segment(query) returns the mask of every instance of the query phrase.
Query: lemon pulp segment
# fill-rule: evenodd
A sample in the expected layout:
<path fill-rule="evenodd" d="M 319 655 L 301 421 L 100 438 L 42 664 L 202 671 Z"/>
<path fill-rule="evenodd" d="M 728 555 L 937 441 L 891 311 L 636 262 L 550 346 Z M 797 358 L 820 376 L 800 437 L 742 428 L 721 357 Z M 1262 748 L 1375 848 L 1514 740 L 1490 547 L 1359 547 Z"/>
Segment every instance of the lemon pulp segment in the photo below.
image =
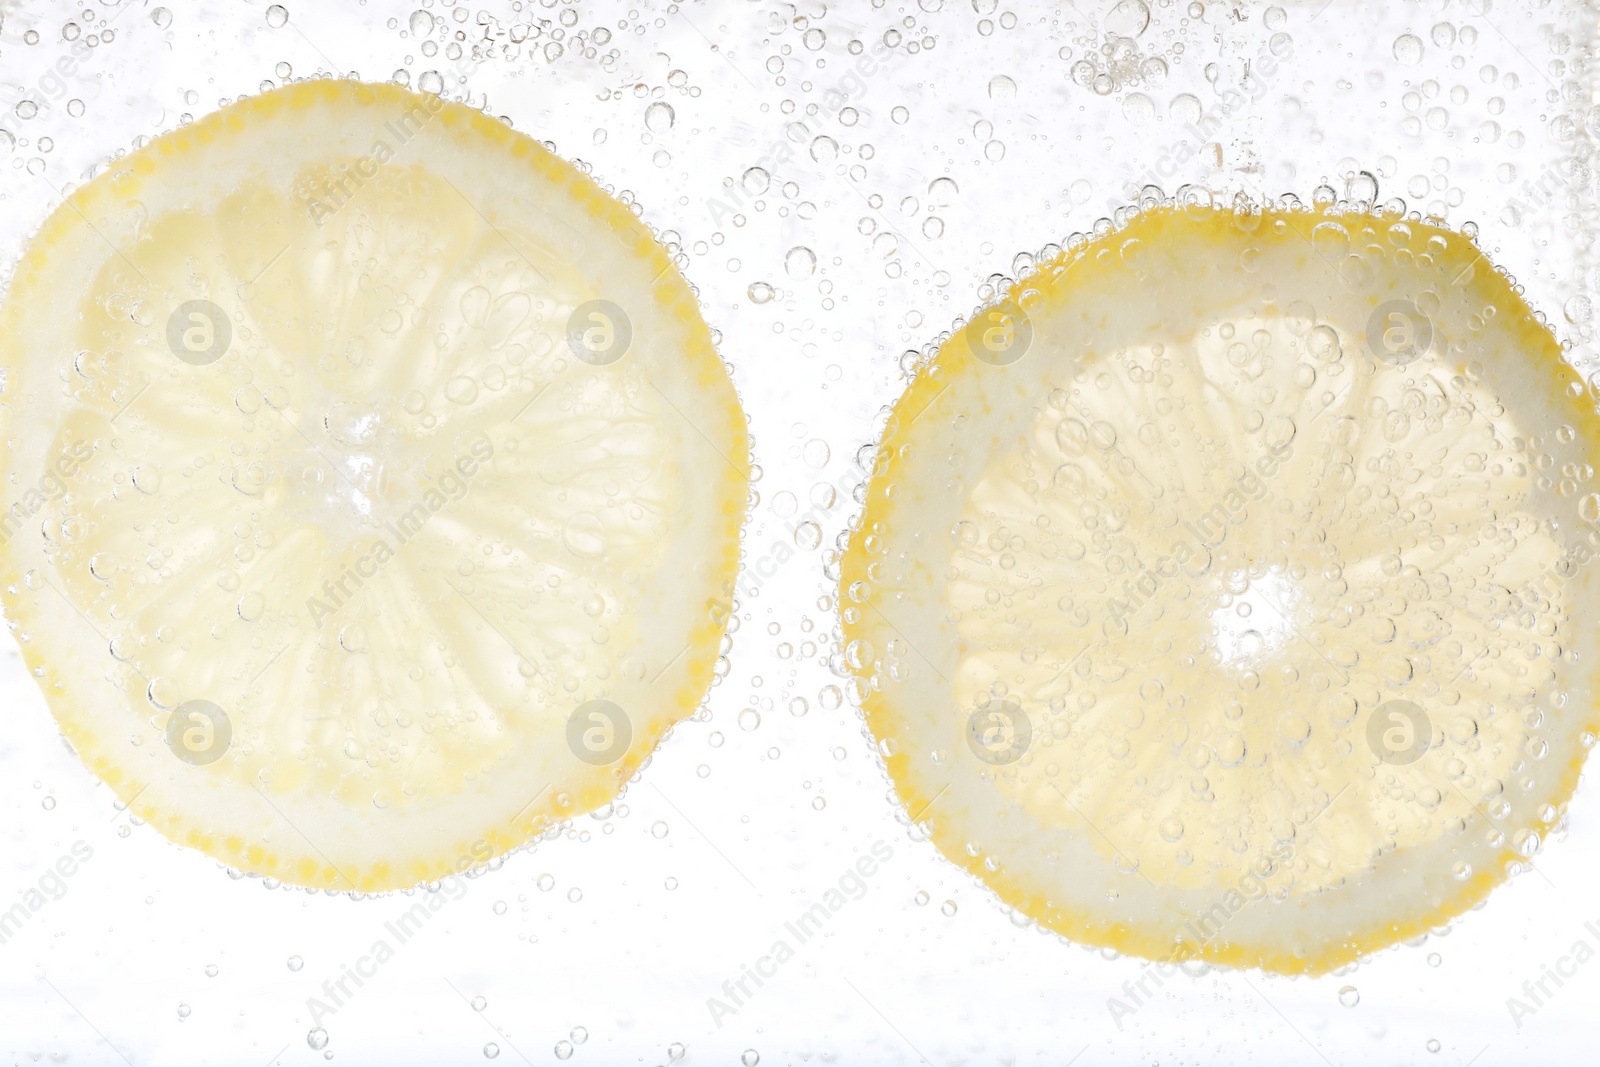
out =
<path fill-rule="evenodd" d="M 749 471 L 744 416 L 693 295 L 667 253 L 628 208 L 533 140 L 470 108 L 386 86 L 320 80 L 245 99 L 114 162 L 50 216 L 17 269 L 0 322 L 4 430 L 3 605 L 30 669 L 75 751 L 134 811 L 170 838 L 244 870 L 312 887 L 372 891 L 408 886 L 480 863 L 614 797 L 674 721 L 692 713 L 711 682 L 729 610 Z"/>
<path fill-rule="evenodd" d="M 1166 205 L 1047 261 L 945 343 L 893 408 L 862 515 L 840 567 L 847 659 L 860 674 L 866 716 L 903 803 L 943 852 L 1032 919 L 1079 942 L 1161 960 L 1197 960 L 1317 974 L 1441 925 L 1487 895 L 1557 826 L 1595 732 L 1596 630 L 1579 608 L 1595 596 L 1597 422 L 1594 398 L 1508 279 L 1465 237 L 1420 221 L 1309 210 L 1236 211 Z"/>

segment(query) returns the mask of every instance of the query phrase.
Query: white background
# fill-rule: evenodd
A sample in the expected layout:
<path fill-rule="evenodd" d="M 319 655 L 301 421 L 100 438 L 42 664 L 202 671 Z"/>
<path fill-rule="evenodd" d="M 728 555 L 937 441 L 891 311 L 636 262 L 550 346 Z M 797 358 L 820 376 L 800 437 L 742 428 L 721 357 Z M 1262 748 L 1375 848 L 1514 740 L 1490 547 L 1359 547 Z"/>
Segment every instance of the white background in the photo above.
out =
<path fill-rule="evenodd" d="M 1143 5 L 972 0 L 871 3 L 432 3 L 435 30 L 496 39 L 496 55 L 458 81 L 444 52 L 429 58 L 409 31 L 414 3 L 292 0 L 280 27 L 261 2 L 0 0 L 0 262 L 8 269 L 62 192 L 135 143 L 289 77 L 446 73 L 445 94 L 483 105 L 640 200 L 653 227 L 675 232 L 752 421 L 760 494 L 746 531 L 746 576 L 728 678 L 711 692 L 706 718 L 677 728 L 608 820 L 592 818 L 456 888 L 436 919 L 327 1021 L 327 1049 L 311 1049 L 308 1002 L 414 901 L 307 894 L 237 877 L 131 821 L 66 749 L 13 647 L 0 660 L 0 906 L 7 906 L 79 839 L 94 856 L 0 953 L 0 1055 L 15 1064 L 473 1064 L 493 1041 L 503 1062 L 551 1063 L 575 1026 L 588 1031 L 568 1062 L 591 1063 L 778 1064 L 1497 1064 L 1589 1062 L 1600 959 L 1589 964 L 1518 1030 L 1505 1002 L 1581 939 L 1600 949 L 1600 800 L 1588 780 L 1531 872 L 1425 943 L 1390 950 L 1339 976 L 1291 981 L 1248 972 L 1174 976 L 1119 1030 L 1105 1002 L 1142 968 L 1028 929 L 908 831 L 851 704 L 829 707 L 835 628 L 824 559 L 853 508 L 854 456 L 902 385 L 901 359 L 972 310 L 984 279 L 1011 270 L 1013 256 L 1091 227 L 1151 172 L 1232 192 L 1300 195 L 1367 170 L 1387 197 L 1481 228 L 1481 244 L 1588 360 L 1584 286 L 1594 225 L 1592 176 L 1560 162 L 1591 151 L 1587 70 L 1597 11 L 1575 2 L 1429 2 L 1235 3 L 1159 4 L 1103 95 L 1072 76 L 1115 32 L 1137 32 Z M 894 850 L 867 890 L 736 1014 L 714 1024 L 706 1004 L 878 840 Z M 103 38 L 59 83 L 45 72 L 71 50 L 66 23 Z M 1221 125 L 1205 144 L 1182 120 L 1186 92 Z M 816 273 L 792 278 L 784 261 L 797 246 L 815 252 Z M 1408 31 L 1424 42 L 1419 63 L 1401 63 L 1394 41 Z M 673 126 L 652 131 L 644 113 L 657 100 L 673 106 Z M 814 506 L 822 548 L 791 531 Z M 754 165 L 772 175 L 760 196 L 740 187 Z M 777 290 L 770 303 L 751 299 L 756 282 Z"/>

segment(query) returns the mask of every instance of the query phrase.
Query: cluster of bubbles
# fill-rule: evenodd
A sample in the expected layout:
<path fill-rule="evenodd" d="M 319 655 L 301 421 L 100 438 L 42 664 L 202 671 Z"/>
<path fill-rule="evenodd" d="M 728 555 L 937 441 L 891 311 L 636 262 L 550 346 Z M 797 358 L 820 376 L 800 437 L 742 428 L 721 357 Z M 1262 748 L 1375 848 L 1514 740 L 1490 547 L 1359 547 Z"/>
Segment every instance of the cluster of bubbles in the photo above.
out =
<path fill-rule="evenodd" d="M 46 159 L 55 149 L 54 137 L 46 133 L 29 137 L 29 124 L 50 117 L 50 110 L 58 106 L 72 119 L 82 118 L 87 110 L 84 99 L 57 78 L 55 72 L 47 72 L 35 86 L 25 86 L 8 114 L 0 113 L 0 160 L 17 151 L 31 149 L 38 154 L 19 162 L 30 175 L 43 176 L 48 166 Z M 59 25 L 59 46 L 67 53 L 57 65 L 66 62 L 69 70 L 92 61 L 92 57 L 118 40 L 119 32 L 116 22 L 122 9 L 107 12 L 85 7 Z M 20 36 L 24 46 L 32 47 L 50 43 L 34 28 L 29 27 Z M 0 10 L 0 28 L 4 27 L 5 13 Z"/>
<path fill-rule="evenodd" d="M 426 3 L 404 19 L 389 18 L 387 26 L 404 40 L 415 41 L 422 58 L 407 54 L 405 67 L 395 70 L 394 80 L 409 86 L 413 81 L 409 67 L 443 59 L 449 64 L 442 70 L 432 64 L 416 76 L 416 88 L 427 93 L 461 92 L 468 84 L 471 67 L 488 62 L 536 62 L 549 65 L 570 61 L 591 63 L 607 74 L 615 73 L 621 60 L 620 36 L 643 31 L 644 22 L 597 20 L 585 26 L 580 7 L 544 5 L 542 10 L 532 2 L 510 4 L 510 11 L 482 9 L 475 12 L 465 5 L 445 6 L 435 11 Z"/>

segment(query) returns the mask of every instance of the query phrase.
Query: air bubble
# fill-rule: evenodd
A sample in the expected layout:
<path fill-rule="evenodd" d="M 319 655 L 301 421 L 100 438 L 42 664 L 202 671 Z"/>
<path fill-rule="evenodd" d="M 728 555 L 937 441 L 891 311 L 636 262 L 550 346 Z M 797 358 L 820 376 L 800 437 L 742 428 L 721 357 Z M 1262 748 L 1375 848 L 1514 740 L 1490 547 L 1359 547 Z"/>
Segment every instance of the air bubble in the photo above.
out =
<path fill-rule="evenodd" d="M 741 177 L 741 185 L 745 192 L 753 196 L 758 196 L 766 193 L 770 185 L 770 173 L 762 167 L 751 167 L 746 170 Z"/>
<path fill-rule="evenodd" d="M 675 111 L 671 105 L 665 102 L 658 101 L 651 104 L 646 108 L 644 117 L 647 128 L 656 133 L 663 133 L 671 129 L 675 123 Z"/>
<path fill-rule="evenodd" d="M 1122 108 L 1124 117 L 1133 126 L 1140 127 L 1149 125 L 1155 121 L 1157 111 L 1155 103 L 1148 95 L 1140 92 L 1133 92 L 1124 97 Z"/>
<path fill-rule="evenodd" d="M 1119 0 L 1106 16 L 1104 26 L 1106 33 L 1128 38 L 1135 38 L 1144 33 L 1150 22 L 1150 11 L 1144 0 Z"/>
<path fill-rule="evenodd" d="M 815 254 L 811 249 L 805 246 L 797 246 L 790 249 L 787 253 L 784 260 L 785 270 L 788 276 L 796 280 L 803 280 L 810 277 L 815 273 L 817 262 Z"/>
<path fill-rule="evenodd" d="M 1171 118 L 1180 123 L 1187 125 L 1199 122 L 1204 111 L 1198 97 L 1189 93 L 1181 93 L 1173 97 L 1168 106 L 1168 112 Z"/>

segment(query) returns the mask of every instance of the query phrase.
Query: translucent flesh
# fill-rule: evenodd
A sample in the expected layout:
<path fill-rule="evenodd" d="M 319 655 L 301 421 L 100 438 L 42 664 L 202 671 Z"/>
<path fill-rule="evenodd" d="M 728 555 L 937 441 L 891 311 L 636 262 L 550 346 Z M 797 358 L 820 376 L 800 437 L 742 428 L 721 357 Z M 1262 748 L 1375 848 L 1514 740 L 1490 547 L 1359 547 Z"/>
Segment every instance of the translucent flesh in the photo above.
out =
<path fill-rule="evenodd" d="M 749 469 L 743 415 L 691 291 L 645 227 L 577 170 L 480 112 L 387 87 L 318 81 L 245 100 L 130 155 L 74 194 L 31 245 L 5 302 L 0 361 L 6 370 L 5 612 L 65 734 L 83 758 L 140 815 L 172 838 L 244 870 L 316 887 L 381 891 L 480 863 L 613 798 L 670 726 L 693 711 L 710 683 L 729 606 Z M 166 731 L 176 710 L 198 699 L 224 709 L 233 738 L 214 763 L 177 758 Z M 575 314 L 597 299 L 627 316 L 632 342 L 615 362 L 580 357 L 568 339 Z M 600 698 L 624 710 L 631 740 L 603 761 L 582 758 L 568 735 L 574 709 Z M 232 338 L 219 359 L 179 359 L 170 328 L 217 329 L 184 311 L 196 301 L 221 310 Z"/>
<path fill-rule="evenodd" d="M 1469 240 L 1419 222 L 1335 214 L 1156 210 L 1047 264 L 1013 288 L 1004 305 L 1027 313 L 1032 343 L 1009 365 L 974 358 L 970 331 L 951 338 L 895 407 L 863 517 L 841 567 L 848 659 L 862 664 L 866 712 L 903 799 L 943 851 L 1033 918 L 1078 940 L 1141 955 L 1319 973 L 1450 920 L 1506 878 L 1558 821 L 1594 732 L 1595 637 L 1578 612 L 1596 579 L 1584 564 L 1600 538 L 1592 479 L 1600 433 L 1593 402 L 1546 328 Z M 1395 306 L 1420 311 L 1431 344 L 1419 359 L 1387 347 Z"/>

